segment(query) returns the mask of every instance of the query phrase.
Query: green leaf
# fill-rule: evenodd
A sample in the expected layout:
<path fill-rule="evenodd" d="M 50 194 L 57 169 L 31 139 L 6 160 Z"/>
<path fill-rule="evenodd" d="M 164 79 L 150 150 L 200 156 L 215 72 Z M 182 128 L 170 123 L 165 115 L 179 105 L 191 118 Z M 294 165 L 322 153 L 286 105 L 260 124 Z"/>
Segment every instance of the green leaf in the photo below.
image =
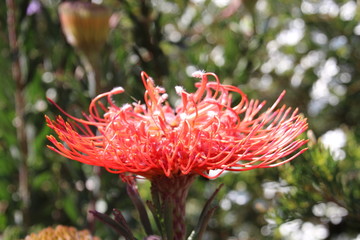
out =
<path fill-rule="evenodd" d="M 135 183 L 131 184 L 127 184 L 127 192 L 133 203 L 137 209 L 140 217 L 140 220 L 142 224 L 147 235 L 152 235 L 153 233 L 153 231 L 151 225 L 146 209 L 142 200 L 137 190 Z"/>
<path fill-rule="evenodd" d="M 191 239 L 201 239 L 203 234 L 204 233 L 208 223 L 214 212 L 217 208 L 217 206 L 215 207 L 211 207 L 211 205 L 215 197 L 223 186 L 225 184 L 221 184 L 213 193 L 207 201 L 200 215 L 198 223 L 195 229 L 195 231 Z"/>

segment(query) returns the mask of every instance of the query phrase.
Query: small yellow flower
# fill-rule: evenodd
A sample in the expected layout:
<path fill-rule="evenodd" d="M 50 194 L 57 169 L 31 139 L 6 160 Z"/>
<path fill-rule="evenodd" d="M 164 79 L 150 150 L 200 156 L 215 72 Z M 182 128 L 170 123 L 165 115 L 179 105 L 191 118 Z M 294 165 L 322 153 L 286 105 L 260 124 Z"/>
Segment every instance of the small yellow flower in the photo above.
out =
<path fill-rule="evenodd" d="M 54 228 L 56 229 L 49 227 L 42 230 L 38 233 L 37 234 L 33 233 L 27 236 L 26 236 L 25 240 L 78 240 L 100 240 L 100 238 L 92 236 L 88 230 L 85 230 L 79 231 L 73 227 L 70 227 L 59 225 Z"/>

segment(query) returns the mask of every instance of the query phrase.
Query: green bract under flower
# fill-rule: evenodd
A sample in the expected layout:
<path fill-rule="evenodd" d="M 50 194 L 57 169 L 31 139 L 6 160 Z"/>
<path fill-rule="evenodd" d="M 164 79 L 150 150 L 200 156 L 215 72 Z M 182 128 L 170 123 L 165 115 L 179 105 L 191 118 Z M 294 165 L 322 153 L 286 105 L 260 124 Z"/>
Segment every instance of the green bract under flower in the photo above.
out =
<path fill-rule="evenodd" d="M 238 88 L 234 86 L 221 84 L 217 76 L 213 73 L 198 72 L 193 75 L 202 81 L 195 84 L 197 90 L 193 93 L 188 93 L 181 87 L 176 88 L 177 92 L 181 99 L 180 104 L 174 108 L 169 105 L 166 92 L 163 88 L 155 86 L 153 81 L 146 73 L 142 72 L 142 80 L 146 90 L 144 96 L 144 104 L 137 102 L 120 106 L 115 105 L 112 100 L 113 95 L 122 93 L 124 89 L 120 88 L 101 94 L 92 100 L 86 119 L 79 119 L 61 111 L 73 121 L 66 122 L 62 117 L 52 120 L 46 117 L 48 126 L 54 129 L 60 141 L 53 136 L 48 137 L 53 144 L 50 148 L 68 158 L 87 164 L 105 167 L 109 171 L 115 173 L 131 173 L 151 179 L 161 176 L 171 177 L 181 175 L 200 175 L 210 178 L 218 177 L 208 175 L 210 170 L 231 171 L 242 171 L 257 168 L 266 168 L 278 166 L 291 160 L 306 150 L 301 148 L 308 140 L 295 139 L 307 129 L 307 120 L 297 113 L 298 111 L 285 106 L 278 107 L 280 101 L 286 92 L 282 93 L 274 104 L 264 110 L 265 101 L 251 100 Z M 232 94 L 240 95 L 240 99 L 237 104 L 233 104 Z M 102 103 L 101 99 L 107 99 L 108 107 Z M 97 128 L 97 135 L 92 131 L 93 127 Z M 209 76 L 216 81 L 208 81 Z"/>

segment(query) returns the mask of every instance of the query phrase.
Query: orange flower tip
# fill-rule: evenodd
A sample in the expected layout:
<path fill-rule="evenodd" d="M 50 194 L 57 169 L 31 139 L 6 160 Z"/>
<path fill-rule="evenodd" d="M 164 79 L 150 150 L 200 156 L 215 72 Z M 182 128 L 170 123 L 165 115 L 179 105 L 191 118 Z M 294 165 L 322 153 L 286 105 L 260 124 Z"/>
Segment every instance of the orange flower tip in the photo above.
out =
<path fill-rule="evenodd" d="M 199 71 L 195 71 L 192 75 L 192 77 L 197 78 L 202 78 L 206 72 L 203 70 L 197 70 Z"/>
<path fill-rule="evenodd" d="M 51 119 L 49 116 L 45 115 L 45 119 L 48 126 L 51 126 L 53 121 Z"/>
<path fill-rule="evenodd" d="M 279 96 L 278 99 L 278 101 L 281 101 L 285 95 L 286 94 L 286 90 L 283 90 Z"/>
<path fill-rule="evenodd" d="M 52 142 L 57 141 L 55 137 L 53 135 L 49 135 L 45 137 L 47 138 L 47 139 Z M 53 148 L 49 145 L 48 146 L 49 148 Z"/>
<path fill-rule="evenodd" d="M 297 154 L 299 155 L 303 153 L 309 149 L 308 147 L 301 149 Z M 303 144 L 305 144 L 309 141 L 307 141 Z"/>
<path fill-rule="evenodd" d="M 56 150 L 53 146 L 47 145 L 47 149 L 48 148 L 51 150 L 55 151 Z"/>

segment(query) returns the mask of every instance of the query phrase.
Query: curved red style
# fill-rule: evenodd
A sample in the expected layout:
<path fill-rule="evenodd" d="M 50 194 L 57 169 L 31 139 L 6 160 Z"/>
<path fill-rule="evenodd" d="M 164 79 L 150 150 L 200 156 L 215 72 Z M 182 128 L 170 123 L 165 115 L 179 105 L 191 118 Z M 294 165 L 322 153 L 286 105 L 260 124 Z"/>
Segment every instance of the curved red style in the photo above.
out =
<path fill-rule="evenodd" d="M 238 88 L 234 86 L 221 84 L 217 76 L 213 73 L 198 72 L 193 75 L 202 80 L 196 84 L 197 90 L 193 93 L 188 93 L 181 87 L 175 88 L 182 101 L 174 110 L 167 101 L 167 94 L 163 88 L 155 86 L 153 81 L 146 73 L 142 72 L 142 80 L 146 90 L 144 96 L 145 105 L 138 102 L 121 106 L 116 106 L 112 100 L 112 96 L 123 92 L 123 88 L 116 88 L 111 91 L 99 95 L 93 99 L 89 107 L 89 113 L 85 119 L 79 119 L 71 116 L 65 112 L 52 101 L 72 121 L 66 122 L 60 115 L 55 121 L 46 116 L 47 125 L 56 131 L 59 141 L 53 136 L 47 136 L 54 146 L 48 146 L 53 150 L 68 158 L 87 164 L 105 167 L 109 171 L 113 173 L 131 173 L 151 179 L 161 176 L 171 177 L 177 175 L 201 175 L 208 178 L 214 178 L 218 176 L 208 176 L 209 170 L 245 171 L 250 169 L 275 167 L 290 161 L 306 150 L 301 148 L 308 140 L 296 138 L 308 128 L 307 120 L 300 115 L 298 111 L 285 106 L 278 107 L 280 101 L 286 92 L 283 92 L 272 106 L 264 110 L 265 101 L 251 100 Z M 240 99 L 236 105 L 232 104 L 234 94 L 238 94 Z M 101 99 L 106 99 L 108 106 L 102 104 Z M 97 127 L 97 133 L 93 133 L 93 127 Z M 208 81 L 209 77 L 213 77 L 215 81 Z"/>

